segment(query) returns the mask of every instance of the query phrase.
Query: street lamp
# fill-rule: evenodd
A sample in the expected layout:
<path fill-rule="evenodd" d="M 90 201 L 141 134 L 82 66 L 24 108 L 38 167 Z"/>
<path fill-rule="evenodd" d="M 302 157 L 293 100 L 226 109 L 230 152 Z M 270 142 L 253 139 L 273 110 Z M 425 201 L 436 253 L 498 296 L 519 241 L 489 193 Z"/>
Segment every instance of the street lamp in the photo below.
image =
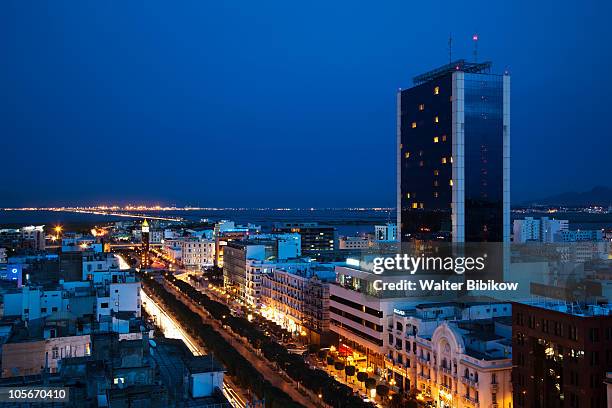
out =
<path fill-rule="evenodd" d="M 63 229 L 61 225 L 58 225 L 54 227 L 54 230 L 56 234 L 56 239 L 59 239 L 61 233 Z"/>

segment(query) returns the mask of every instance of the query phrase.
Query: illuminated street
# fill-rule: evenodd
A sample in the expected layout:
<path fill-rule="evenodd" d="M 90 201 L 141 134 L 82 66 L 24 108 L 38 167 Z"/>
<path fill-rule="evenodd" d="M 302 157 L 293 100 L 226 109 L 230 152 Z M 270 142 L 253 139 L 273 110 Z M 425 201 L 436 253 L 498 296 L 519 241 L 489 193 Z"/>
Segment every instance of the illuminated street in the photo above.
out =
<path fill-rule="evenodd" d="M 199 356 L 206 354 L 206 350 L 200 346 L 188 335 L 172 317 L 147 295 L 145 291 L 141 289 L 140 293 L 141 295 L 143 308 L 152 319 L 154 319 L 155 325 L 161 329 L 164 335 L 168 338 L 180 339 L 184 342 L 192 353 Z M 223 392 L 225 396 L 234 408 L 246 408 L 246 398 L 242 396 L 242 392 L 232 382 L 228 375 L 224 376 Z"/>

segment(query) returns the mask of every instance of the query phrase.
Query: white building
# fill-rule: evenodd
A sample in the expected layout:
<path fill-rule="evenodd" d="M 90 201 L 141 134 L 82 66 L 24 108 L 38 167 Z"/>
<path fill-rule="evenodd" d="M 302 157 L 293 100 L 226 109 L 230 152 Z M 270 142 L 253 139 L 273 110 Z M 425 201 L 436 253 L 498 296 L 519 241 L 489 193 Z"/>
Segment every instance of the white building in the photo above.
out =
<path fill-rule="evenodd" d="M 339 249 L 344 249 L 355 250 L 366 249 L 370 247 L 371 243 L 369 237 L 355 236 L 346 236 L 339 238 Z"/>
<path fill-rule="evenodd" d="M 248 237 L 251 240 L 265 240 L 276 241 L 276 249 L 275 253 L 277 259 L 282 260 L 298 258 L 301 256 L 301 235 L 298 233 L 282 233 L 278 234 L 259 234 Z"/>
<path fill-rule="evenodd" d="M 135 317 L 141 317 L 141 303 L 140 290 L 141 286 L 140 282 L 125 282 L 123 283 L 116 283 L 110 284 L 107 291 L 99 294 L 96 300 L 96 318 L 100 321 L 103 316 L 109 316 L 114 313 L 124 312 L 133 313 Z"/>
<path fill-rule="evenodd" d="M 40 226 L 29 226 L 23 227 L 19 230 L 21 231 L 22 239 L 33 242 L 33 249 L 40 250 L 45 250 L 45 241 L 44 226 L 42 225 Z"/>
<path fill-rule="evenodd" d="M 182 254 L 181 239 L 175 238 L 170 239 L 165 239 L 163 243 L 162 249 L 164 253 L 174 261 L 178 262 L 182 261 Z"/>
<path fill-rule="evenodd" d="M 321 264 L 310 262 L 303 262 L 278 266 L 262 276 L 261 314 L 265 317 L 274 321 L 282 327 L 293 333 L 307 336 L 312 329 L 320 336 L 321 328 L 328 325 L 327 311 L 323 307 L 323 293 L 317 294 L 317 291 L 311 289 L 324 283 L 326 284 L 335 280 L 334 266 L 330 264 Z"/>
<path fill-rule="evenodd" d="M 181 248 L 181 262 L 187 267 L 198 268 L 209 267 L 214 264 L 215 254 L 215 241 L 211 240 L 196 238 L 188 238 L 183 240 L 179 240 L 178 243 Z"/>
<path fill-rule="evenodd" d="M 447 302 L 419 304 L 395 310 L 387 328 L 389 339 L 385 361 L 388 380 L 392 377 L 399 388 L 417 388 L 424 397 L 433 398 L 440 406 L 451 407 L 497 406 L 509 408 L 512 401 L 511 382 L 511 305 L 507 303 L 475 302 L 464 303 Z"/>
<path fill-rule="evenodd" d="M 29 286 L 25 286 L 4 295 L 4 316 L 20 316 L 22 320 L 27 321 L 50 317 L 60 319 L 75 319 L 86 315 L 90 315 L 94 312 L 95 296 L 89 285 L 83 286 L 77 282 L 66 287 L 59 286 L 53 289 L 44 289 L 41 287 Z"/>
<path fill-rule="evenodd" d="M 375 241 L 381 241 L 385 242 L 390 241 L 397 241 L 397 224 L 393 223 L 388 223 L 384 225 L 375 225 Z"/>
<path fill-rule="evenodd" d="M 416 379 L 416 387 L 422 394 L 435 400 L 442 407 L 465 408 L 470 407 L 497 407 L 512 408 L 512 394 L 511 375 L 512 367 L 511 344 L 511 322 L 504 328 L 498 329 L 504 334 L 472 332 L 462 329 L 458 323 L 442 322 L 435 330 L 431 339 L 416 337 Z"/>
<path fill-rule="evenodd" d="M 548 217 L 543 217 L 539 219 L 535 219 L 532 217 L 525 217 L 524 219 L 518 220 L 514 220 L 513 227 L 514 243 L 539 242 L 552 243 L 556 234 L 560 231 L 567 231 L 569 224 L 568 220 L 549 219 Z"/>
<path fill-rule="evenodd" d="M 84 255 L 82 263 L 82 280 L 92 281 L 96 284 L 105 282 L 109 283 L 113 280 L 112 276 L 114 272 L 120 272 L 120 266 L 118 258 L 114 254 L 108 253 L 94 253 L 92 254 Z"/>
<path fill-rule="evenodd" d="M 211 397 L 224 388 L 223 380 L 224 378 L 224 368 L 210 355 L 204 356 L 196 356 L 191 358 L 186 361 L 186 366 L 189 377 L 189 392 L 193 398 Z"/>
<path fill-rule="evenodd" d="M 99 243 L 95 237 L 87 236 L 83 236 L 82 234 L 72 233 L 65 233 L 62 238 L 62 252 L 79 252 L 88 251 L 99 252 L 103 252 L 103 247 L 101 243 Z"/>
<path fill-rule="evenodd" d="M 570 242 L 593 241 L 603 241 L 603 230 L 565 230 L 561 230 L 556 232 L 553 237 L 554 242 Z"/>
<path fill-rule="evenodd" d="M 368 356 L 367 364 L 376 367 L 384 367 L 383 357 L 385 353 L 385 334 L 386 322 L 400 301 L 396 298 L 383 298 L 368 290 L 367 287 L 377 275 L 364 271 L 344 266 L 337 266 L 336 271 L 338 283 L 330 285 L 330 329 L 339 335 L 342 340 L 346 340 L 361 353 Z"/>
<path fill-rule="evenodd" d="M 162 243 L 164 236 L 164 231 L 156 228 L 157 229 L 152 229 L 150 230 L 149 241 L 150 244 L 158 244 Z"/>
<path fill-rule="evenodd" d="M 62 290 L 44 290 L 38 287 L 34 287 L 24 286 L 18 290 L 4 295 L 4 316 L 19 316 L 25 321 L 38 319 L 49 316 L 65 309 L 65 305 L 63 301 Z"/>

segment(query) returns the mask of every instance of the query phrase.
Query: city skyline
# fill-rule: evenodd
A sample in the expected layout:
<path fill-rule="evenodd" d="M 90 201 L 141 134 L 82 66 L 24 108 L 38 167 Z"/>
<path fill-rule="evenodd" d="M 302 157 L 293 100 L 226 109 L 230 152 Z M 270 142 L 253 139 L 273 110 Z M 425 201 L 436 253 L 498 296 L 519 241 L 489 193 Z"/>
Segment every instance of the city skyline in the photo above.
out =
<path fill-rule="evenodd" d="M 453 58 L 472 59 L 472 33 L 479 33 L 479 60 L 495 60 L 494 71 L 509 70 L 515 79 L 513 89 L 512 202 L 520 201 L 565 191 L 584 190 L 606 183 L 605 154 L 611 147 L 602 118 L 607 116 L 604 98 L 612 88 L 607 71 L 612 61 L 609 49 L 603 42 L 609 25 L 597 23 L 610 5 L 589 4 L 578 7 L 555 3 L 557 25 L 541 23 L 548 6 L 520 3 L 501 6 L 430 5 L 422 8 L 399 4 L 383 8 L 319 6 L 293 10 L 292 20 L 278 18 L 288 12 L 286 5 L 244 6 L 186 4 L 167 10 L 159 4 L 113 6 L 64 3 L 32 10 L 17 2 L 3 3 L 3 54 L 12 62 L 1 67 L 5 94 L 2 107 L 4 164 L 19 169 L 19 177 L 7 177 L 1 185 L 2 206 L 63 205 L 117 201 L 232 206 L 239 201 L 248 206 L 295 206 L 312 207 L 393 206 L 395 192 L 394 167 L 395 91 L 410 86 L 412 77 L 448 61 L 448 36 L 453 35 Z M 148 177 L 134 178 L 143 160 L 152 173 Z M 510 20 L 506 30 L 499 30 L 497 19 L 503 16 Z M 569 151 L 573 151 L 571 167 L 559 161 Z M 592 76 L 575 76 L 588 69 Z M 201 171 L 209 172 L 211 177 L 199 177 Z M 443 29 L 431 30 L 431 21 Z"/>
<path fill-rule="evenodd" d="M 607 124 L 612 88 L 612 28 L 608 23 L 612 2 L 420 2 L 227 2 L 104 2 L 67 0 L 33 4 L 9 0 L 0 4 L 0 88 L 0 155 L 4 169 L 0 192 L 0 406 L 59 405 L 69 407 L 220 408 L 568 408 L 612 406 L 612 187 L 607 166 L 612 145 Z"/>

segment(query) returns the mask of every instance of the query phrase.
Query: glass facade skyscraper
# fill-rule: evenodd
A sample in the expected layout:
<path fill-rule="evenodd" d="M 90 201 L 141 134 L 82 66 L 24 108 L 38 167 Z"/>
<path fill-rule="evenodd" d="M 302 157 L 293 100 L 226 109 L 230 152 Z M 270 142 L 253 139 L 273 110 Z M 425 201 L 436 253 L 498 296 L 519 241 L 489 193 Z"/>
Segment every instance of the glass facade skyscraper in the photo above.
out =
<path fill-rule="evenodd" d="M 415 87 L 398 91 L 397 102 L 398 126 L 397 130 L 398 146 L 397 168 L 398 188 L 398 226 L 402 242 L 421 239 L 460 242 L 508 242 L 510 231 L 510 193 L 509 189 L 510 135 L 510 76 L 489 74 L 491 63 L 470 63 L 460 60 L 415 78 Z"/>

